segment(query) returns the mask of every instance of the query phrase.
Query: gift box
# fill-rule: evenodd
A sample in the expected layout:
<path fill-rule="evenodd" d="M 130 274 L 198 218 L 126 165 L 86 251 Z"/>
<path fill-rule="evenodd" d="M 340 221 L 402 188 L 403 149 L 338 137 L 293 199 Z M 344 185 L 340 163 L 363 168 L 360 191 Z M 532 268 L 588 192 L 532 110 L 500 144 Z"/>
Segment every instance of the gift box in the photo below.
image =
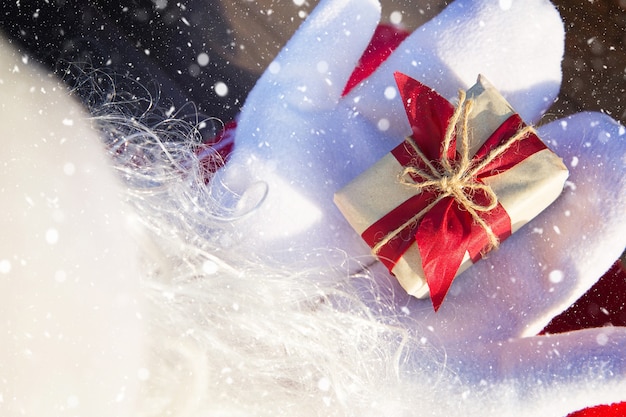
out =
<path fill-rule="evenodd" d="M 403 74 L 395 73 L 396 80 L 413 133 L 379 161 L 335 194 L 335 203 L 351 225 L 363 238 L 409 294 L 422 298 L 430 295 L 435 311 L 439 308 L 454 278 L 550 205 L 560 194 L 569 173 L 561 160 L 540 140 L 532 127 L 526 125 L 502 96 L 483 76 L 466 92 L 460 91 L 456 107 L 430 88 Z"/>

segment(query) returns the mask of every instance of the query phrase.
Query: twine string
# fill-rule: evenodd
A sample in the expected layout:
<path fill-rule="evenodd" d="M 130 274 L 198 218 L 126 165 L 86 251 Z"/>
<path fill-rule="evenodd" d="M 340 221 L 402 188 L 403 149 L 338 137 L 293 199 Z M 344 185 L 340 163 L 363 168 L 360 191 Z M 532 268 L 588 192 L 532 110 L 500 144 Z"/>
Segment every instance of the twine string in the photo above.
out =
<path fill-rule="evenodd" d="M 422 217 L 444 198 L 452 197 L 462 209 L 468 212 L 475 223 L 485 230 L 491 248 L 497 248 L 499 244 L 499 239 L 490 226 L 478 213 L 493 210 L 498 204 L 497 196 L 490 186 L 476 180 L 476 175 L 515 143 L 525 138 L 535 130 L 530 125 L 521 129 L 499 146 L 494 148 L 484 157 L 478 160 L 474 160 L 469 156 L 470 144 L 470 132 L 468 124 L 473 105 L 473 101 L 466 98 L 465 92 L 461 90 L 459 94 L 459 102 L 448 124 L 442 145 L 440 168 L 436 167 L 424 154 L 411 138 L 406 139 L 422 164 L 416 164 L 405 167 L 398 176 L 398 181 L 402 184 L 415 189 L 419 192 L 427 189 L 437 192 L 437 197 L 424 208 L 398 227 L 390 232 L 371 249 L 376 255 L 381 249 L 404 230 L 409 227 L 413 227 Z M 460 157 L 451 161 L 448 157 L 448 151 L 455 142 L 459 123 L 461 140 Z M 472 197 L 477 192 L 482 192 L 486 198 L 487 203 L 483 204 L 475 202 Z M 415 177 L 420 177 L 416 182 Z"/>

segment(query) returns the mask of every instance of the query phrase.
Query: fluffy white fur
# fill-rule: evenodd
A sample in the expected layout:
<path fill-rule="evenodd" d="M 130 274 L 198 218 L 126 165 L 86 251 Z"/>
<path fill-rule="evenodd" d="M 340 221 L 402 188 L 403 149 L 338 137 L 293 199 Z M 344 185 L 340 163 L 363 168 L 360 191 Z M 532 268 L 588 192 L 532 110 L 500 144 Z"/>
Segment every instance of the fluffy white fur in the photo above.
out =
<path fill-rule="evenodd" d="M 346 416 L 451 416 L 560 416 L 589 405 L 626 400 L 626 330 L 619 328 L 594 329 L 549 337 L 532 337 L 547 321 L 590 287 L 624 248 L 626 232 L 624 166 L 624 128 L 604 115 L 585 113 L 540 128 L 540 133 L 571 167 L 571 181 L 557 204 L 504 243 L 499 251 L 460 276 L 439 313 L 434 314 L 428 302 L 409 299 L 379 265 L 362 269 L 372 261 L 327 200 L 332 192 L 400 137 L 378 130 L 381 106 L 398 107 L 390 92 L 385 98 L 384 67 L 348 98 L 339 99 L 342 86 L 379 18 L 376 1 L 324 0 L 260 81 L 244 107 L 237 133 L 237 150 L 225 168 L 207 183 L 191 144 L 197 140 L 196 125 L 146 112 L 143 118 L 129 118 L 123 98 L 103 102 L 88 117 L 63 89 L 3 42 L 1 47 L 0 86 L 4 132 L 0 154 L 0 199 L 2 207 L 0 250 L 0 413 L 4 416 Z M 506 26 L 510 51 L 493 42 L 488 51 L 505 54 L 499 59 L 490 57 L 490 76 L 497 80 L 509 67 L 510 57 L 523 56 L 523 80 L 507 84 L 512 102 L 519 101 L 533 121 L 555 94 L 560 72 L 553 67 L 561 59 L 562 28 L 551 5 L 543 1 L 512 2 L 513 15 L 496 0 L 458 1 L 436 21 L 417 33 L 389 59 L 406 63 L 405 53 L 436 29 L 448 35 L 465 9 L 466 27 L 488 27 L 470 45 L 480 45 L 483 36 L 493 40 Z M 445 50 L 470 38 L 422 47 L 425 57 L 437 57 L 447 65 L 432 64 L 426 79 L 454 80 L 461 68 Z M 528 39 L 522 16 L 532 16 L 555 43 L 551 48 Z M 562 271 L 562 280 L 549 279 L 553 270 Z M 402 114 L 390 110 L 391 126 Z"/>

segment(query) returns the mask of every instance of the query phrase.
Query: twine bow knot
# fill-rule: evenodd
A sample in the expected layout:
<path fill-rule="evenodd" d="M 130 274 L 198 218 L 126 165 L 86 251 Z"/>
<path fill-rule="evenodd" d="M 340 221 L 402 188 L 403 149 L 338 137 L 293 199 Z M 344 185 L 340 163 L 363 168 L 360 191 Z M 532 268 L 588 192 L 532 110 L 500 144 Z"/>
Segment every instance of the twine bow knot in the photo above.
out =
<path fill-rule="evenodd" d="M 439 202 L 445 198 L 450 197 L 456 201 L 460 208 L 468 212 L 473 220 L 477 224 L 486 232 L 491 248 L 497 248 L 499 244 L 499 239 L 487 222 L 480 216 L 479 212 L 487 212 L 494 209 L 498 204 L 497 196 L 490 186 L 477 180 L 477 174 L 516 142 L 528 136 L 534 129 L 529 126 L 525 126 L 499 146 L 493 149 L 483 158 L 475 159 L 470 158 L 470 132 L 468 127 L 469 117 L 472 111 L 473 101 L 466 99 L 466 94 L 462 89 L 459 93 L 459 103 L 450 120 L 443 139 L 440 160 L 436 162 L 430 161 L 418 147 L 413 140 L 406 139 L 420 160 L 413 164 L 404 168 L 398 176 L 398 181 L 402 184 L 420 191 L 427 189 L 435 192 L 437 196 L 433 201 L 399 227 L 389 233 L 372 248 L 375 254 L 379 252 L 382 247 L 408 227 L 417 222 Z M 457 129 L 458 124 L 462 125 L 460 134 L 461 144 L 459 156 L 452 159 L 448 157 L 450 148 L 456 145 Z M 486 203 L 477 202 L 474 196 L 479 191 L 485 198 Z"/>

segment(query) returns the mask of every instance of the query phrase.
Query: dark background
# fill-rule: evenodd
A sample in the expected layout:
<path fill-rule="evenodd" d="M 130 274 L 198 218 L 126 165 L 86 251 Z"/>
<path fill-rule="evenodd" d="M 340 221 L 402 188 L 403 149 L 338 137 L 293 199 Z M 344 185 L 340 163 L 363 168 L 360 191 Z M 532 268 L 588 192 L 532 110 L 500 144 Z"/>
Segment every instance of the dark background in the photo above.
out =
<path fill-rule="evenodd" d="M 94 0 L 90 1 L 64 0 L 32 1 L 4 1 L 0 15 L 0 29 L 17 42 L 26 53 L 54 68 L 72 84 L 76 82 L 76 67 L 71 74 L 63 73 L 69 63 L 103 69 L 137 79 L 137 95 L 145 87 L 156 97 L 163 108 L 173 105 L 179 110 L 187 102 L 193 102 L 202 113 L 228 121 L 235 116 L 256 79 L 314 6 L 317 1 L 293 0 L 262 0 L 251 2 L 244 0 Z M 626 0 L 554 0 L 564 20 L 567 33 L 563 85 L 558 101 L 546 116 L 546 121 L 582 110 L 596 110 L 605 112 L 621 122 L 626 123 Z M 441 11 L 449 1 L 383 0 L 383 21 L 390 22 L 393 11 L 402 11 L 401 28 L 411 31 Z M 225 97 L 217 94 L 214 87 L 219 81 L 229 86 Z M 201 54 L 209 57 L 208 65 L 198 59 Z"/>

